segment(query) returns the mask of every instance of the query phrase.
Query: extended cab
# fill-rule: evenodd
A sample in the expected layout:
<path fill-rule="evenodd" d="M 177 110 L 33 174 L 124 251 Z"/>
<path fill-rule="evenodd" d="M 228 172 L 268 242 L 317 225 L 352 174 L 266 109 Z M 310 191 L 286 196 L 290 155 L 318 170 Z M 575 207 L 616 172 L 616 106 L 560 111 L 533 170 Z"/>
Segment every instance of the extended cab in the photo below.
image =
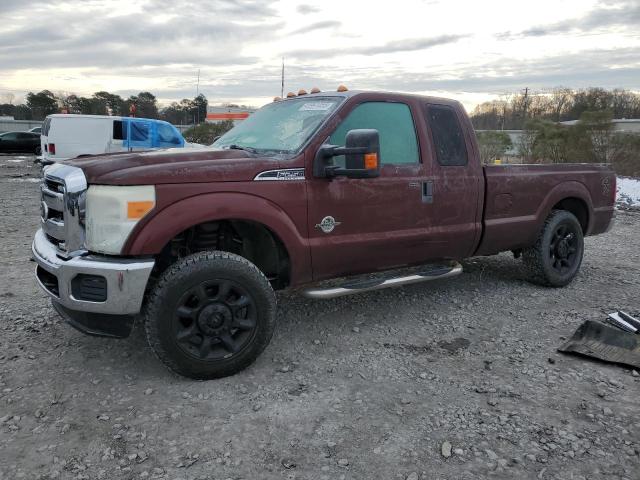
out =
<path fill-rule="evenodd" d="M 89 334 L 127 337 L 137 316 L 141 316 L 150 345 L 169 369 L 194 378 L 211 378 L 234 374 L 254 361 L 271 339 L 277 315 L 274 289 L 295 288 L 315 299 L 452 276 L 462 271 L 459 259 L 508 251 L 522 257 L 530 280 L 558 288 L 570 282 L 579 270 L 584 251 L 583 236 L 604 233 L 612 223 L 616 176 L 608 166 L 588 164 L 482 166 L 472 125 L 460 104 L 446 99 L 401 94 L 343 91 L 299 95 L 269 104 L 217 140 L 210 148 L 199 150 L 177 149 L 97 156 L 67 161 L 47 168 L 42 188 L 42 220 L 32 246 L 38 282 L 52 299 L 54 307 L 69 323 Z"/>

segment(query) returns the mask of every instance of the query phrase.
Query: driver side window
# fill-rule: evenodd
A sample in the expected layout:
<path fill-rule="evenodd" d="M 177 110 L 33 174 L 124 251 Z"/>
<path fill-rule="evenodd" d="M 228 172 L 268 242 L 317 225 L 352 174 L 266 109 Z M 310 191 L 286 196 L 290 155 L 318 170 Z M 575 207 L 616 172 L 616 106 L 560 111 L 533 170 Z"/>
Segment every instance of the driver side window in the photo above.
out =
<path fill-rule="evenodd" d="M 419 163 L 418 145 L 414 123 L 409 106 L 403 103 L 379 102 L 366 102 L 355 107 L 336 129 L 330 137 L 330 144 L 344 146 L 347 132 L 354 129 L 375 129 L 379 131 L 381 164 L 415 164 Z M 344 156 L 334 158 L 334 164 L 344 166 Z"/>

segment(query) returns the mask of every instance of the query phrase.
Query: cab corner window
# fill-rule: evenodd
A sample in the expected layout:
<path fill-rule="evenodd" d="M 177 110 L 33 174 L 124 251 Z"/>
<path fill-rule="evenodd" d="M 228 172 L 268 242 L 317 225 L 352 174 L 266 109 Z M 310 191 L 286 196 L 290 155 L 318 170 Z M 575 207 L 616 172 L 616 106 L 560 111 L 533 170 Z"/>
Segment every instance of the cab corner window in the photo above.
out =
<path fill-rule="evenodd" d="M 355 107 L 342 122 L 330 137 L 330 144 L 344 146 L 347 132 L 354 129 L 375 129 L 379 132 L 381 164 L 415 164 L 419 163 L 418 143 L 414 124 L 409 105 L 402 103 L 380 102 L 366 102 Z M 335 157 L 334 162 L 339 165 L 344 163 L 344 157 Z"/>
<path fill-rule="evenodd" d="M 466 166 L 468 161 L 464 134 L 458 121 L 455 111 L 451 107 L 443 105 L 426 105 L 427 117 L 432 134 L 435 149 L 438 163 L 443 166 Z"/>

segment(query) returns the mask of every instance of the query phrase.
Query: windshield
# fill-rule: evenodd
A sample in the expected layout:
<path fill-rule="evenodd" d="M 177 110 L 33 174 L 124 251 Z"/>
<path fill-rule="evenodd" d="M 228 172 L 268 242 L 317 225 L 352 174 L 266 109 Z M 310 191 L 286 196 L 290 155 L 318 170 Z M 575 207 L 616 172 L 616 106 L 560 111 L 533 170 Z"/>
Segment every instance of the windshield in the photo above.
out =
<path fill-rule="evenodd" d="M 307 97 L 291 100 L 274 102 L 265 106 L 253 114 L 213 143 L 214 147 L 226 149 L 231 148 L 239 148 L 258 152 L 265 151 L 274 151 L 280 153 L 295 153 L 316 130 L 320 125 L 336 108 L 343 98 L 337 97 Z"/>

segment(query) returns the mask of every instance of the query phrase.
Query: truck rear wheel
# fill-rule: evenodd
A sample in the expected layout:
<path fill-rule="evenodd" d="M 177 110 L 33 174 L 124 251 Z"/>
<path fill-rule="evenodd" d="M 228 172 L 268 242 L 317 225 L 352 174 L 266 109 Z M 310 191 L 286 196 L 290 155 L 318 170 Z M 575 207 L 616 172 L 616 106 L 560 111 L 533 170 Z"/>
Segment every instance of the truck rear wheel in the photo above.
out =
<path fill-rule="evenodd" d="M 523 250 L 523 260 L 530 281 L 537 284 L 554 287 L 562 287 L 571 282 L 579 270 L 582 261 L 584 249 L 584 242 L 582 228 L 578 220 L 572 213 L 562 210 L 554 210 L 546 220 L 534 246 Z"/>
<path fill-rule="evenodd" d="M 268 280 L 257 267 L 244 258 L 231 253 L 219 251 L 198 252 L 180 260 L 165 271 L 151 293 L 144 311 L 145 330 L 149 344 L 161 361 L 169 368 L 179 374 L 196 379 L 211 379 L 232 375 L 252 364 L 269 343 L 275 329 L 276 304 L 275 295 Z"/>

